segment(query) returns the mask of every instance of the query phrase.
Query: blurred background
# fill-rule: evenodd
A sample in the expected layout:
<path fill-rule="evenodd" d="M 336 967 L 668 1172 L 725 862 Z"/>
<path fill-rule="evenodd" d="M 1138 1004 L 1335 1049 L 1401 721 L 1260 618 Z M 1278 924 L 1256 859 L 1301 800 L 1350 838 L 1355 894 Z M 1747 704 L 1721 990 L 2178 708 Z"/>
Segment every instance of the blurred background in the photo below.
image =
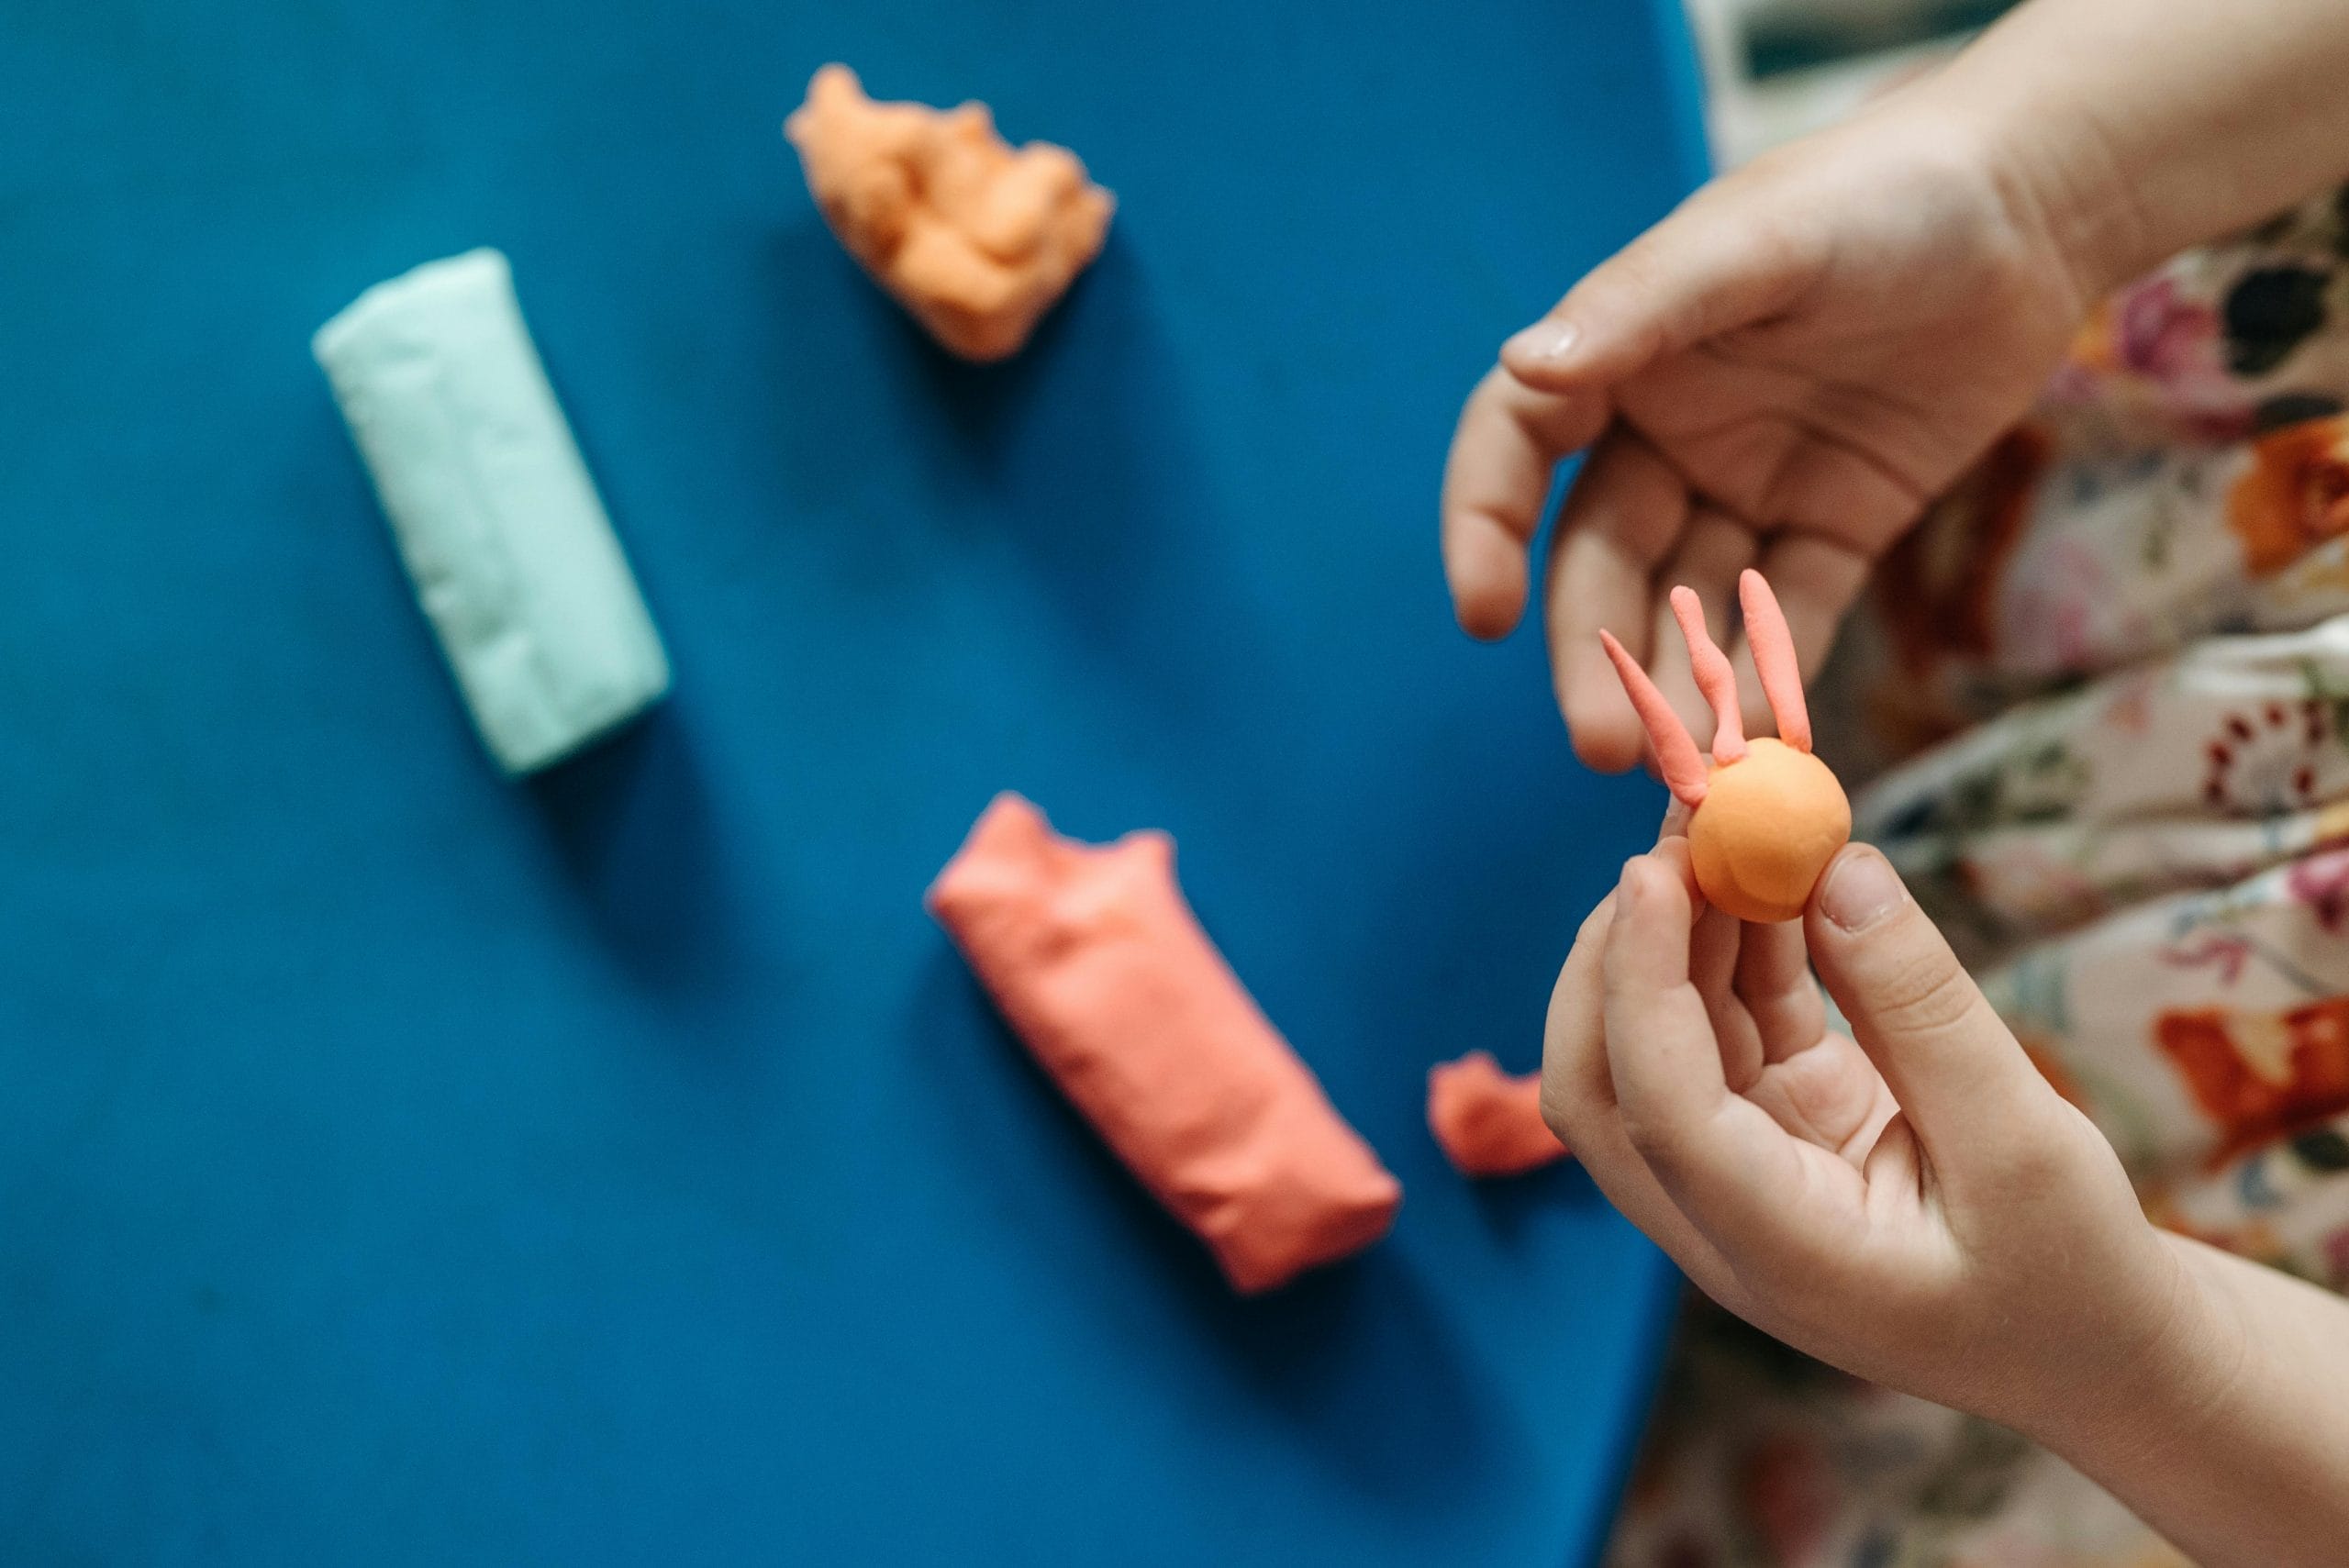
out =
<path fill-rule="evenodd" d="M 1724 166 L 1742 162 L 1757 152 L 1839 119 L 1876 93 L 1943 60 L 2014 4 L 2014 0 L 1686 0 L 1689 17 L 1703 61 L 1709 128 L 1716 157 Z"/>

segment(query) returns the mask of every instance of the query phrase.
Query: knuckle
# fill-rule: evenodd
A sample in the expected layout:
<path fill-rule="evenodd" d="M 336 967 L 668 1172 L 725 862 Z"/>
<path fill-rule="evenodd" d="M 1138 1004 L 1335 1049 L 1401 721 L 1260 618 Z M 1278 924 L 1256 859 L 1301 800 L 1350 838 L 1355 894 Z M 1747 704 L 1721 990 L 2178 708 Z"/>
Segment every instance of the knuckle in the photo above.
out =
<path fill-rule="evenodd" d="M 1968 976 L 1946 953 L 1929 951 L 1904 955 L 1888 965 L 1869 985 L 1875 1022 L 1882 1029 L 1903 1035 L 1939 1035 L 1958 1028 L 1973 1016 L 1977 995 Z"/>
<path fill-rule="evenodd" d="M 2053 1105 L 2034 1107 L 2036 1113 L 2019 1119 L 1995 1149 L 1995 1178 L 2001 1190 L 2018 1199 L 2038 1199 L 2058 1192 L 2077 1193 L 2093 1191 L 2110 1181 L 2127 1182 L 2110 1142 L 2086 1116 L 2048 1093 Z"/>
<path fill-rule="evenodd" d="M 1626 1140 L 1635 1151 L 1662 1175 L 1669 1176 L 1677 1173 L 1679 1163 L 1677 1156 L 1678 1141 L 1670 1124 L 1663 1119 L 1624 1104 L 1619 1110 L 1621 1130 Z"/>
<path fill-rule="evenodd" d="M 1751 236 L 1753 266 L 1760 272 L 1780 278 L 1798 278 L 1814 272 L 1821 264 L 1815 231 L 1789 221 L 1783 214 L 1773 214 L 1769 218 L 1755 225 Z"/>
<path fill-rule="evenodd" d="M 2079 1162 L 2069 1146 L 2047 1139 L 2025 1138 L 2017 1139 L 1998 1151 L 1996 1179 L 2001 1189 L 2019 1197 L 2035 1197 L 2073 1185 Z"/>
<path fill-rule="evenodd" d="M 1539 1105 L 1542 1119 L 1550 1131 L 1570 1149 L 1575 1147 L 1578 1136 L 1572 1097 L 1559 1080 L 1559 1074 L 1546 1071 L 1542 1083 Z"/>

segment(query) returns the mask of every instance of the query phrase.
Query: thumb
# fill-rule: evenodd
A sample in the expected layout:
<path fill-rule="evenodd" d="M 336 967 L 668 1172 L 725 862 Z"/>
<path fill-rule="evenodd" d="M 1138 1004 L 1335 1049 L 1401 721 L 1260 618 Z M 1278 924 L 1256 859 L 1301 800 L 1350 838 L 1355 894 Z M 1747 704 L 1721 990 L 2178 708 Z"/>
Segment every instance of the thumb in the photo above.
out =
<path fill-rule="evenodd" d="M 1503 347 L 1502 361 L 1521 382 L 1539 390 L 1560 391 L 1615 384 L 1655 361 L 1728 331 L 1763 320 L 1793 305 L 1809 277 L 1780 220 L 1720 185 L 1709 187 L 1583 279 L 1545 318 L 1514 335 Z"/>
<path fill-rule="evenodd" d="M 2038 1138 L 2060 1101 L 1883 855 L 1872 847 L 1848 845 L 1829 866 L 1807 912 L 1806 934 L 1819 977 L 1851 1025 L 1854 1038 L 1882 1074 L 1927 1152 L 1945 1177 L 2006 1148 Z"/>

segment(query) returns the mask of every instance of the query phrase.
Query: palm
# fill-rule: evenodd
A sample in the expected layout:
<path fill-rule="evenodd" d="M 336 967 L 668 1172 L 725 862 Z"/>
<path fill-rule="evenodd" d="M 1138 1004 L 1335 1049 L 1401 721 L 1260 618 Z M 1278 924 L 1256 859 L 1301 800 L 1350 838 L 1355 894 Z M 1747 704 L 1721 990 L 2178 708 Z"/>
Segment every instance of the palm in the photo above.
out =
<path fill-rule="evenodd" d="M 2055 1095 L 1880 854 L 1856 846 L 1838 855 L 1800 924 L 1744 925 L 1698 900 L 1688 844 L 1669 825 L 1654 851 L 1627 862 L 1617 890 L 1585 923 L 1552 996 L 1542 1083 L 1544 1112 L 1607 1195 L 1718 1302 L 1785 1341 L 1857 1374 L 1971 1409 L 2031 1397 L 2050 1366 L 2132 1355 L 2162 1332 L 2176 1301 L 2174 1263 L 2145 1221 L 2124 1169 L 2092 1124 Z M 2048 1355 L 2011 1353 L 2019 1303 L 2033 1303 Z M 1865 1047 L 1831 1025 L 1820 979 L 1845 1008 Z"/>
<path fill-rule="evenodd" d="M 1898 279 L 1830 261 L 1798 309 L 1786 318 L 1726 333 L 1654 363 L 1616 390 L 1619 423 L 1660 452 L 1695 500 L 1711 504 L 1761 535 L 1793 529 L 1839 542 L 1872 561 L 2026 405 L 2067 340 L 2069 313 L 1998 273 L 1998 259 L 1985 256 Z M 1677 535 L 1687 523 L 1665 513 L 1650 517 L 1648 527 Z"/>
<path fill-rule="evenodd" d="M 1552 552 L 1547 616 L 1562 701 L 1578 749 L 1595 766 L 1621 768 L 1640 756 L 1640 733 L 1595 644 L 1603 626 L 1647 662 L 1685 717 L 1701 725 L 1704 709 L 1663 630 L 1665 589 L 1683 582 L 1719 605 L 1740 570 L 1757 564 L 1779 592 L 1805 662 L 1816 664 L 1874 562 L 1965 466 L 2022 413 L 2061 354 L 2086 304 L 2054 245 L 1961 157 L 1918 135 L 1882 135 L 1865 120 L 1719 180 L 1578 286 L 1558 309 L 1575 334 L 1558 360 L 1515 340 L 1464 409 L 1447 473 L 1444 514 L 1447 566 L 1463 624 L 1491 636 L 1513 625 L 1526 595 L 1525 561 L 1556 461 L 1588 449 Z"/>
<path fill-rule="evenodd" d="M 1792 1195 L 1805 1223 L 1819 1232 L 1879 1250 L 1909 1250 L 1931 1238 L 1930 1207 L 1916 1159 L 1913 1137 L 1881 1074 L 1849 1036 L 1829 1029 L 1811 1045 L 1765 1065 L 1739 1093 L 1768 1115 L 1786 1135 L 1777 1153 L 1784 1167 L 1777 1190 Z"/>
<path fill-rule="evenodd" d="M 1705 1001 L 1729 1089 L 1766 1114 L 1785 1136 L 1774 1148 L 1783 1192 L 1796 1195 L 1809 1221 L 1846 1237 L 1914 1217 L 1920 1195 L 1913 1161 L 1903 1170 L 1896 1158 L 1910 1144 L 1891 1090 L 1869 1058 L 1846 1034 L 1831 1029 L 1809 971 L 1798 925 L 1752 927 L 1709 908 L 1699 918 L 1691 940 L 1691 980 Z"/>
<path fill-rule="evenodd" d="M 1729 1092 L 1712 1134 L 1738 1146 L 1742 1184 L 1768 1203 L 1778 1222 L 1809 1235 L 1846 1260 L 1895 1268 L 1946 1259 L 1949 1236 L 1913 1134 L 1883 1074 L 1848 1035 L 1831 1028 L 1800 924 L 1749 925 L 1706 907 L 1688 930 L 1684 982 L 1702 1011 L 1675 1009 L 1689 1028 L 1641 1029 L 1638 1052 L 1661 1063 L 1683 1051 L 1718 1057 L 1721 1086 Z M 1791 1330 L 1776 1320 L 1631 1150 L 1621 1124 L 1601 1118 L 1572 1128 L 1570 1140 L 1616 1206 L 1667 1248 L 1707 1294 L 1763 1326 Z M 1618 1092 L 1596 1006 L 1598 967 L 1617 913 L 1611 898 L 1592 917 L 1559 979 L 1549 1022 L 1544 1085 L 1564 1104 L 1612 1104 Z M 1675 1078 L 1702 1073 L 1700 1057 L 1664 1066 Z M 1666 839 L 1666 852 L 1678 856 L 1681 840 Z"/>

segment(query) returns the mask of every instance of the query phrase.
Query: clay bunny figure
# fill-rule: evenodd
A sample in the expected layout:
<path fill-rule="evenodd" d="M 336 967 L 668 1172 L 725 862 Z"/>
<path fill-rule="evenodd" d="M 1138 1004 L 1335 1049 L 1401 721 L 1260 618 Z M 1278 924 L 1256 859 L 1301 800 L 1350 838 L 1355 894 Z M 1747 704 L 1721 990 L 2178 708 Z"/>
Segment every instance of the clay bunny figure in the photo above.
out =
<path fill-rule="evenodd" d="M 1717 717 L 1709 768 L 1687 728 L 1646 673 L 1609 633 L 1599 636 L 1650 738 L 1666 787 L 1692 813 L 1687 828 L 1698 887 L 1709 902 L 1743 920 L 1767 924 L 1798 917 L 1826 865 L 1850 838 L 1851 810 L 1845 793 L 1831 771 L 1811 751 L 1811 732 L 1792 639 L 1776 596 L 1760 573 L 1747 569 L 1739 581 L 1746 633 L 1781 738 L 1744 738 L 1732 668 L 1706 628 L 1701 604 L 1692 589 L 1675 587 L 1670 600 L 1689 650 L 1694 678 Z"/>

